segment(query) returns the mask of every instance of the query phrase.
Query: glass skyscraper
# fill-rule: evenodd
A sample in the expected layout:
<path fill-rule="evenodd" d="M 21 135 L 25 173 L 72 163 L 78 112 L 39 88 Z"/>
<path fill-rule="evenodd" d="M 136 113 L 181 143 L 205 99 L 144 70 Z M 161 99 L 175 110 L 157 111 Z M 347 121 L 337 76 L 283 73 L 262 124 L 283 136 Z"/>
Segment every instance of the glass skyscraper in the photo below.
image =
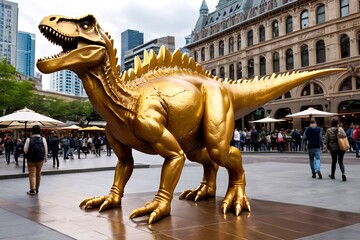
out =
<path fill-rule="evenodd" d="M 6 58 L 8 63 L 16 67 L 16 61 L 17 51 L 16 46 L 17 42 L 18 22 L 18 4 L 10 1 L 0 0 L 0 60 Z"/>
<path fill-rule="evenodd" d="M 129 29 L 121 33 L 121 70 L 124 71 L 124 62 L 125 52 L 140 45 L 144 43 L 144 34 L 136 30 L 131 30 Z"/>
<path fill-rule="evenodd" d="M 17 71 L 27 76 L 31 77 L 35 77 L 35 34 L 19 31 L 17 37 L 17 52 L 16 67 Z"/>
<path fill-rule="evenodd" d="M 50 75 L 50 90 L 61 93 L 73 95 L 78 96 L 83 96 L 83 97 L 87 96 L 82 83 L 81 79 L 73 72 L 69 70 L 61 70 Z"/>

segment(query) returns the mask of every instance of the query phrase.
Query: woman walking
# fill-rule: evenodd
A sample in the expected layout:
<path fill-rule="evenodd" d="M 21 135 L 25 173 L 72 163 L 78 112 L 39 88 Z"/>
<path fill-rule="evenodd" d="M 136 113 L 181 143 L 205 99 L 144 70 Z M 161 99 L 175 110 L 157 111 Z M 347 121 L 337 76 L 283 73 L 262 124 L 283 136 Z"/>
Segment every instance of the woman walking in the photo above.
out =
<path fill-rule="evenodd" d="M 338 143 L 338 137 L 346 137 L 346 134 L 343 128 L 338 126 L 338 120 L 336 119 L 332 119 L 331 124 L 331 128 L 327 129 L 326 136 L 326 145 L 328 150 L 330 151 L 332 159 L 331 170 L 331 175 L 328 176 L 332 179 L 335 179 L 335 173 L 337 161 L 339 164 L 339 166 L 342 173 L 342 181 L 346 181 L 345 169 L 344 167 L 343 160 L 345 152 L 345 151 L 341 150 Z"/>

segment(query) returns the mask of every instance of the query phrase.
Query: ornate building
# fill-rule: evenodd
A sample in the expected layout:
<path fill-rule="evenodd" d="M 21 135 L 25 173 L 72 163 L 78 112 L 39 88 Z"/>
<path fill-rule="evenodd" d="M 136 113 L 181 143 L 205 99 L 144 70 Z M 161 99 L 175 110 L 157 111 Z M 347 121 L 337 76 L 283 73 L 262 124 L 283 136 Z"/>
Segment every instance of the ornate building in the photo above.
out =
<path fill-rule="evenodd" d="M 283 118 L 290 113 L 295 113 L 311 107 L 327 111 L 340 113 L 340 119 L 346 126 L 350 123 L 360 123 L 360 25 L 360 0 L 220 0 L 215 11 L 210 13 L 205 1 L 203 0 L 200 10 L 200 15 L 191 36 L 191 42 L 186 46 L 190 51 L 192 56 L 206 69 L 222 78 L 241 79 L 292 71 L 300 71 L 339 67 L 347 68 L 349 71 L 339 74 L 334 74 L 321 78 L 313 79 L 307 83 L 293 89 L 284 95 L 237 121 L 240 128 L 249 127 L 249 121 L 261 118 L 269 115 L 276 118 Z M 302 129 L 308 124 L 308 119 L 300 119 L 293 122 L 289 119 L 283 126 L 287 127 L 292 126 Z M 329 126 L 329 118 L 316 118 L 321 126 Z"/>

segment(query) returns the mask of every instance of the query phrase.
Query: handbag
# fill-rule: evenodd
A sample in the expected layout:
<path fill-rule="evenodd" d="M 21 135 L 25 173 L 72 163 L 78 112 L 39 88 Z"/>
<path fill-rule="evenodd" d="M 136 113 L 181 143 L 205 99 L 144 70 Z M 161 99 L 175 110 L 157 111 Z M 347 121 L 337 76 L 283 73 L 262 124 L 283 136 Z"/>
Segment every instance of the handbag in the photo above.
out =
<path fill-rule="evenodd" d="M 337 138 L 340 150 L 345 151 L 347 151 L 350 147 L 349 142 L 347 138 L 348 137 L 342 137 L 344 138 L 339 137 L 337 133 Z"/>

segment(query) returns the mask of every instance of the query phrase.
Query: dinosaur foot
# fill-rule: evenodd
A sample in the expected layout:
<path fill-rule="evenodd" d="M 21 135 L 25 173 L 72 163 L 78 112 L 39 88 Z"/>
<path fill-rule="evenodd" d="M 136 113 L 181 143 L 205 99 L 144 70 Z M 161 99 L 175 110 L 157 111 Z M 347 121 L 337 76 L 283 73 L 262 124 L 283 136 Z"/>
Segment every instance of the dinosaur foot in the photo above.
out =
<path fill-rule="evenodd" d="M 170 209 L 171 209 L 170 205 L 170 201 L 163 200 L 155 198 L 152 202 L 150 202 L 146 203 L 144 207 L 134 209 L 130 215 L 129 218 L 131 219 L 142 216 L 149 215 L 148 224 L 150 224 L 160 219 L 169 215 L 170 215 Z"/>
<path fill-rule="evenodd" d="M 180 194 L 179 199 L 183 199 L 197 201 L 203 200 L 208 198 L 212 198 L 215 197 L 215 191 L 216 187 L 212 187 L 204 183 L 201 183 L 199 186 L 194 189 L 185 190 Z"/>
<path fill-rule="evenodd" d="M 250 212 L 251 210 L 250 204 L 245 193 L 245 191 L 243 187 L 238 185 L 232 185 L 234 186 L 229 186 L 225 197 L 222 203 L 221 208 L 222 213 L 225 214 L 231 209 L 233 209 L 235 213 L 236 216 L 239 216 L 242 211 L 246 210 Z"/>
<path fill-rule="evenodd" d="M 79 206 L 84 208 L 85 209 L 95 208 L 99 208 L 99 212 L 100 212 L 107 209 L 120 206 L 121 204 L 121 199 L 118 195 L 111 193 L 105 196 L 91 197 L 85 199 L 81 202 Z"/>

